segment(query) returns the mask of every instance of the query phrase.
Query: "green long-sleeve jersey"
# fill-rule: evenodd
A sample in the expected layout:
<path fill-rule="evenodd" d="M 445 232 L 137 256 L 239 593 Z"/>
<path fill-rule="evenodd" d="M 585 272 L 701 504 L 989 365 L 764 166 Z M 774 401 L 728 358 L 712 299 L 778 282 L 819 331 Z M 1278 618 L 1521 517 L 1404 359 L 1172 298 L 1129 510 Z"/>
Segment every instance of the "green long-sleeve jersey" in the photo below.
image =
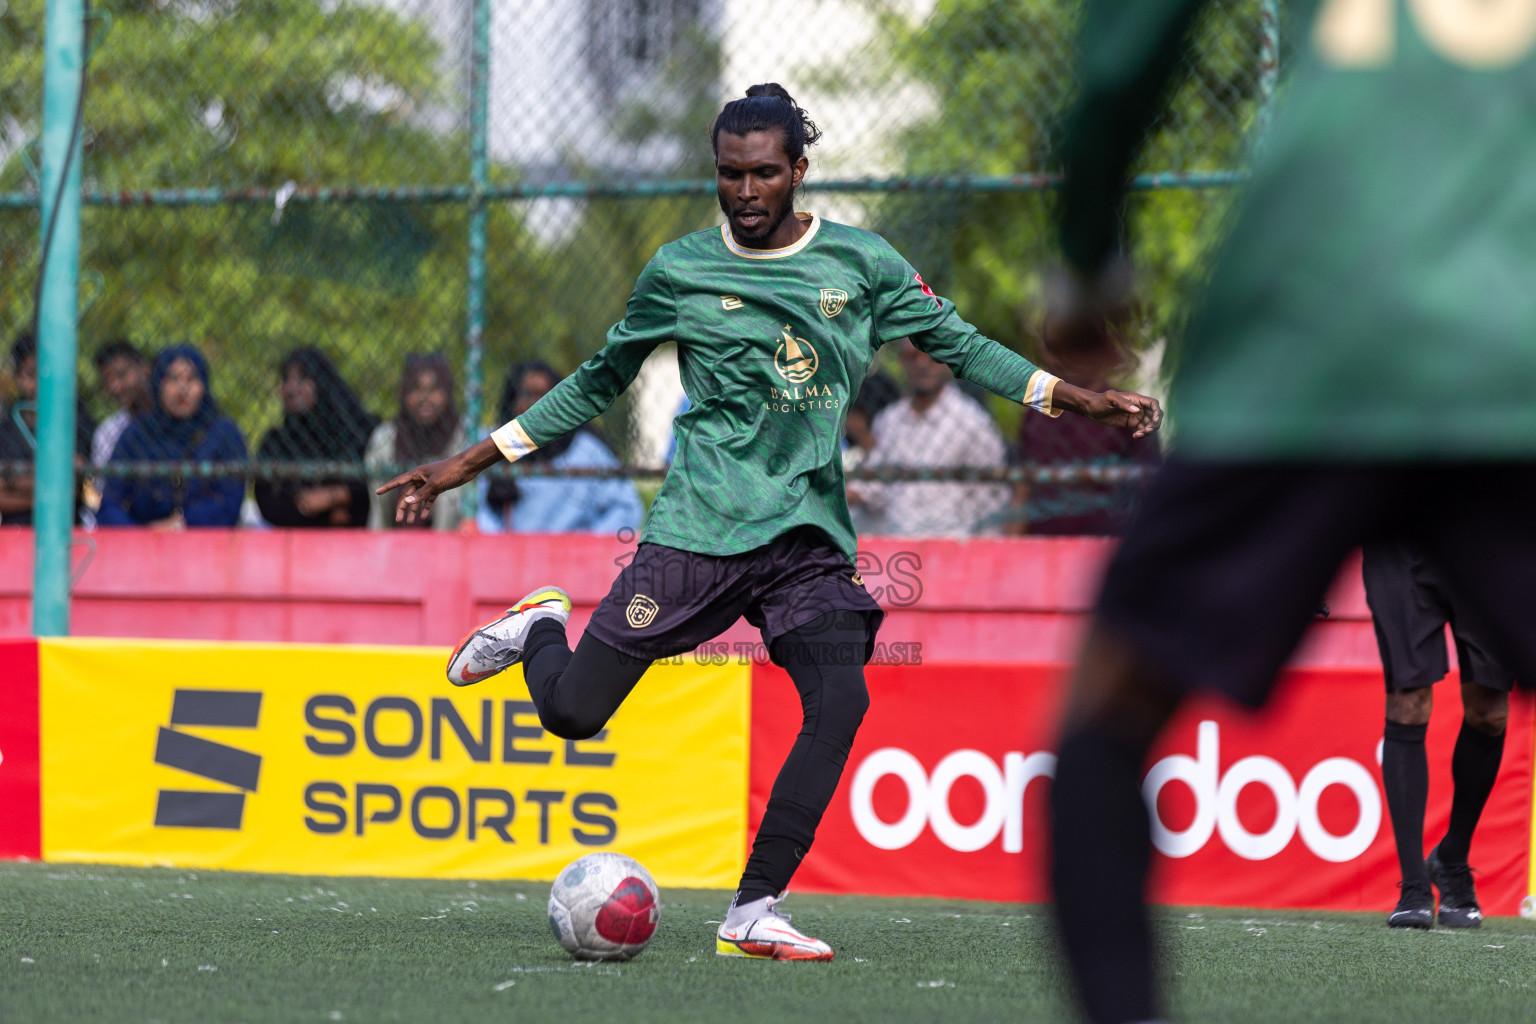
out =
<path fill-rule="evenodd" d="M 1536 457 L 1536 174 L 1536 0 L 1304 0 L 1292 6 L 1293 38 L 1282 48 L 1293 68 L 1276 119 L 1204 296 L 1191 317 L 1169 403 L 1185 453 L 1220 459 L 1431 459 Z M 1120 189 L 1200 0 L 1090 0 L 1081 45 L 1083 92 L 1068 138 L 1061 242 L 1069 260 L 1087 273 L 1096 271 L 1114 248 Z"/>
<path fill-rule="evenodd" d="M 847 507 L 840 444 L 848 408 L 881 344 L 905 337 L 966 380 L 1051 415 L 1055 378 L 968 325 L 881 236 L 802 213 L 807 228 L 797 243 L 780 250 L 754 250 L 735 243 L 727 225 L 695 233 L 661 247 L 640 274 L 623 319 L 609 331 L 605 346 L 522 415 L 492 434 L 504 454 L 512 460 L 603 413 L 634 379 L 646 357 L 662 342 L 677 341 L 682 382 L 692 406 L 676 420 L 676 457 L 643 527 L 642 540 L 714 556 L 749 551 L 798 526 L 819 527 L 851 560 L 857 542 Z"/>

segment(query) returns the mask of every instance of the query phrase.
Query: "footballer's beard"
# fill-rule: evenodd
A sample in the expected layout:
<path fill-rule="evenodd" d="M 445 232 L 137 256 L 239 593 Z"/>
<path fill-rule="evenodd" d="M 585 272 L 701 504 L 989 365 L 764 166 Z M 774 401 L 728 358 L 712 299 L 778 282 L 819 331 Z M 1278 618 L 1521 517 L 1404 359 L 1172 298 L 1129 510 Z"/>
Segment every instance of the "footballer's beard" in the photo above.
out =
<path fill-rule="evenodd" d="M 722 197 L 720 204 L 730 223 L 732 236 L 735 241 L 749 246 L 764 241 L 772 236 L 789 216 L 793 215 L 793 203 L 786 200 L 776 212 L 765 205 L 756 205 L 745 209 L 766 214 L 760 225 L 752 228 L 742 226 L 738 220 L 738 215 L 745 211 L 740 209 L 733 210 Z"/>

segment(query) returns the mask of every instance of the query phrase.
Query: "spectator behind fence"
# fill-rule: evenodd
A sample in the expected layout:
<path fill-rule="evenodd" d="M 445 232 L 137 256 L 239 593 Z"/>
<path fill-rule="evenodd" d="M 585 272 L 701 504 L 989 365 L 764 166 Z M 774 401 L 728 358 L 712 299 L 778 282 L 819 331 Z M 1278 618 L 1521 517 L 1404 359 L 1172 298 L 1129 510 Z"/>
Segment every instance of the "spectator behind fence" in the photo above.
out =
<path fill-rule="evenodd" d="M 986 409 L 955 386 L 950 370 L 904 339 L 898 352 L 907 378 L 907 395 L 875 415 L 871 430 L 874 446 L 863 462 L 862 467 L 973 468 L 1002 468 L 1005 463 L 1005 442 Z M 849 500 L 860 516 L 868 516 L 871 532 L 908 536 L 958 536 L 998 532 L 998 516 L 1007 504 L 1009 488 L 1002 484 L 954 482 L 906 482 L 885 484 L 850 483 Z"/>
<path fill-rule="evenodd" d="M 615 534 L 623 528 L 639 530 L 644 507 L 632 481 L 620 478 L 575 478 L 533 477 L 489 479 L 482 475 L 478 484 L 482 498 L 477 523 L 483 532 L 586 532 Z M 618 467 L 622 465 L 591 426 L 583 426 L 534 450 L 520 461 L 523 465 L 565 469 Z M 498 411 L 502 423 L 520 416 L 560 380 L 553 368 L 540 360 L 516 364 L 508 375 Z"/>
<path fill-rule="evenodd" d="M 0 462 L 35 463 L 38 385 L 38 360 L 36 338 L 30 333 L 23 333 L 12 343 L 10 363 L 16 386 L 15 401 L 5 409 L 0 424 Z M 0 524 L 11 526 L 29 526 L 33 524 L 34 476 L 30 471 L 14 475 L 0 474 Z M 89 451 L 94 422 L 77 398 L 76 425 L 76 469 L 82 468 Z M 77 480 L 76 491 L 76 514 L 80 511 L 81 488 Z"/>
<path fill-rule="evenodd" d="M 1122 535 L 1127 524 L 1140 482 L 1096 483 L 1086 482 L 1059 484 L 1015 485 L 1013 512 L 1006 531 L 1011 534 L 1070 535 Z M 1131 431 L 1107 428 L 1080 417 L 1056 418 L 1026 416 L 1021 423 L 1017 448 L 1018 459 L 1023 463 L 1047 467 L 1074 464 L 1156 467 L 1162 461 L 1157 434 L 1134 438 Z M 1042 367 L 1059 376 L 1064 369 L 1048 348 L 1042 347 Z M 1101 373 L 1094 379 L 1074 381 L 1087 388 L 1101 391 L 1110 388 L 1107 374 Z"/>
<path fill-rule="evenodd" d="M 365 461 L 369 474 L 370 511 L 367 525 L 373 529 L 429 527 L 438 530 L 453 530 L 460 524 L 460 490 L 447 493 L 438 498 L 429 514 L 410 524 L 396 524 L 394 517 L 395 503 L 392 497 L 381 498 L 372 493 L 400 469 L 442 459 L 464 447 L 464 434 L 456 408 L 452 369 L 441 355 L 435 353 L 407 355 L 399 389 L 400 408 L 396 418 L 379 424 L 368 440 Z"/>
<path fill-rule="evenodd" d="M 306 347 L 293 350 L 280 365 L 280 393 L 284 409 L 284 423 L 268 432 L 260 444 L 257 460 L 267 462 L 360 462 L 379 419 L 368 413 L 351 387 L 343 380 L 333 363 L 321 351 Z M 272 525 L 282 527 L 361 527 L 367 524 L 370 506 L 369 488 L 362 477 L 333 476 L 320 478 L 256 479 L 255 497 L 263 518 Z"/>
<path fill-rule="evenodd" d="M 4 407 L 4 417 L 0 421 L 0 461 L 31 463 L 35 461 L 33 430 L 36 422 L 34 405 L 37 394 L 36 344 L 32 334 L 22 334 L 13 343 L 10 355 L 10 366 L 15 386 L 13 401 Z M 32 524 L 33 490 L 34 482 L 31 472 L 0 474 L 0 526 L 28 526 Z"/>
<path fill-rule="evenodd" d="M 189 345 L 177 345 L 156 354 L 150 376 L 150 390 L 155 402 L 153 409 L 131 421 L 114 448 L 110 463 L 153 462 L 245 462 L 248 450 L 236 424 L 221 413 L 211 391 L 208 366 L 201 352 Z M 109 477 L 97 518 L 100 525 L 147 525 L 157 529 L 178 530 L 190 527 L 231 527 L 237 524 L 246 487 L 243 477 L 210 478 L 176 474 L 143 478 Z"/>
<path fill-rule="evenodd" d="M 92 438 L 90 451 L 92 466 L 104 466 L 110 459 L 115 446 L 133 418 L 147 414 L 155 406 L 149 385 L 150 365 L 144 354 L 126 339 L 113 339 L 97 349 L 93 360 L 100 386 L 116 407 L 97 427 Z"/>

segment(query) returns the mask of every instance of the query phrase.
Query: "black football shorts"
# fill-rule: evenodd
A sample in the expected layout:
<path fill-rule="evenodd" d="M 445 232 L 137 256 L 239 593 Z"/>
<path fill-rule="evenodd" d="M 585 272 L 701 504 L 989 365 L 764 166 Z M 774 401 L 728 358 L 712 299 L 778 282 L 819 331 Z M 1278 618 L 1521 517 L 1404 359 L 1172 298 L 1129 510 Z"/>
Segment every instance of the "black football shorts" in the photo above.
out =
<path fill-rule="evenodd" d="M 1460 618 L 1435 570 L 1414 546 L 1404 542 L 1376 541 L 1364 544 L 1362 573 L 1384 671 L 1386 688 L 1392 693 L 1434 685 L 1450 671 L 1444 632 L 1449 623 L 1456 647 L 1461 680 L 1508 692 L 1514 684 L 1514 676 L 1493 658 L 1476 627 Z"/>
<path fill-rule="evenodd" d="M 1098 625 L 1127 646 L 1168 688 L 1180 692 L 1214 690 L 1253 707 L 1261 704 L 1305 631 L 1343 560 L 1357 546 L 1382 539 L 1412 542 L 1424 556 L 1463 622 L 1525 686 L 1536 677 L 1536 463 L 1212 463 L 1174 457 L 1150 482 L 1126 536 L 1107 569 L 1097 612 Z"/>
<path fill-rule="evenodd" d="M 642 542 L 586 625 L 587 631 L 606 645 L 632 657 L 654 660 L 688 652 L 719 635 L 742 617 L 759 629 L 771 654 L 775 640 L 830 613 L 842 624 L 850 614 L 864 618 L 868 632 L 864 660 L 870 657 L 883 612 L 865 588 L 855 568 L 819 529 L 801 526 L 752 551 L 726 556 L 709 555 Z"/>

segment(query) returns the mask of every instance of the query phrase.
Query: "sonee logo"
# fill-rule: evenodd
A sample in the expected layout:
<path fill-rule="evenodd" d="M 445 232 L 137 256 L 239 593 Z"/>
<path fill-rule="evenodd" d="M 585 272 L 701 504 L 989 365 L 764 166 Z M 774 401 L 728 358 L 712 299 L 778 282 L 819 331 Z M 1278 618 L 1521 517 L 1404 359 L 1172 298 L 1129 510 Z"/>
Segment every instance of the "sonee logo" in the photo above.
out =
<path fill-rule="evenodd" d="M 164 727 L 160 727 L 154 762 L 237 788 L 239 792 L 160 789 L 154 826 L 239 830 L 241 826 L 246 792 L 256 792 L 261 766 L 260 755 Z M 258 723 L 262 696 L 261 692 L 241 691 L 177 689 L 174 694 L 170 726 L 256 729 Z"/>

